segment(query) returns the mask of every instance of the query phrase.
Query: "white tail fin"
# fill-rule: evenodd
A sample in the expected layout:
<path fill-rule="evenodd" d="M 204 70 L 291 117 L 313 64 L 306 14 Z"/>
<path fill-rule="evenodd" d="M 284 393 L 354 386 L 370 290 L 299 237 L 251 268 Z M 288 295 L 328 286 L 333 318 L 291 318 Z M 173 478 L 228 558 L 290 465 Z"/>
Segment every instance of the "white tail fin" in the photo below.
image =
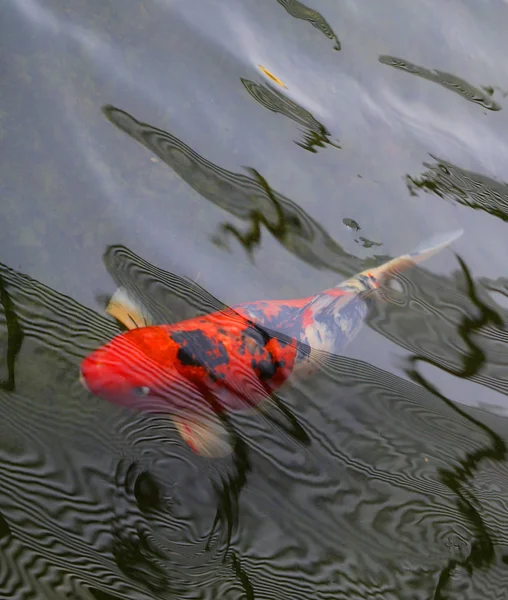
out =
<path fill-rule="evenodd" d="M 380 284 L 388 278 L 429 258 L 443 249 L 447 247 L 456 240 L 464 233 L 462 229 L 457 231 L 433 237 L 432 239 L 419 246 L 411 253 L 402 255 L 383 264 L 378 267 L 365 271 L 360 275 L 372 276 Z"/>

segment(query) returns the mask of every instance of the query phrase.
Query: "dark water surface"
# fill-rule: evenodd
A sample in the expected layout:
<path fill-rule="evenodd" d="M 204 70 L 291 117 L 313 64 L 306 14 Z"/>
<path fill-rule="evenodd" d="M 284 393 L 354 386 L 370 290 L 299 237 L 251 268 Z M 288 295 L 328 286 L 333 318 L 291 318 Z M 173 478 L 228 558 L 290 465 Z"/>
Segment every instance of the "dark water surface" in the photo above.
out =
<path fill-rule="evenodd" d="M 508 2 L 501 0 L 368 1 L 293 0 L 3 0 L 0 13 L 0 599 L 203 599 L 505 599 L 508 580 L 508 251 Z M 449 250 L 403 276 L 345 352 L 309 381 L 286 386 L 278 397 L 310 439 L 310 444 L 260 416 L 238 414 L 231 418 L 239 441 L 234 456 L 214 461 L 195 456 L 184 444 L 167 418 L 131 413 L 88 394 L 77 381 L 81 358 L 121 330 L 104 312 L 104 299 L 123 283 L 137 288 L 159 311 L 159 320 L 173 322 L 229 304 L 264 298 L 297 298 L 315 293 L 358 271 L 410 250 L 433 235 L 460 228 L 466 232 Z"/>

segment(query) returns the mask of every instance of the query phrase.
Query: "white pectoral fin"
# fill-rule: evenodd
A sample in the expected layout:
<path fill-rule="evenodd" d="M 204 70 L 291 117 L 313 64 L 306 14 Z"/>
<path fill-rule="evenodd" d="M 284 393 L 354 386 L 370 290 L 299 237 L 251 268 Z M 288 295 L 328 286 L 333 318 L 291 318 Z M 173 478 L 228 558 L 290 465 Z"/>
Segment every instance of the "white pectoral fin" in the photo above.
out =
<path fill-rule="evenodd" d="M 233 441 L 230 433 L 222 422 L 219 417 L 207 409 L 204 413 L 194 413 L 182 411 L 177 414 L 172 414 L 171 417 L 176 427 L 182 438 L 196 454 L 209 458 L 221 458 L 230 455 L 233 451 Z"/>
<path fill-rule="evenodd" d="M 138 301 L 134 300 L 125 288 L 121 287 L 115 291 L 106 308 L 106 312 L 121 323 L 128 329 L 132 329 L 149 326 L 153 321 L 147 309 Z"/>

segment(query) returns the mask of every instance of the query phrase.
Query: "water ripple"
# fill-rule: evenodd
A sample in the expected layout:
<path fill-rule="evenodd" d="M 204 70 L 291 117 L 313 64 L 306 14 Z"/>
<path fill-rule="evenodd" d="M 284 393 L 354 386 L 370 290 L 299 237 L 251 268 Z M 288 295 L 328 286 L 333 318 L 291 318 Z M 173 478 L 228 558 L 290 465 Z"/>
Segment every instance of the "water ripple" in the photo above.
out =
<path fill-rule="evenodd" d="M 240 232 L 232 225 L 224 223 L 219 241 L 224 241 L 224 233 L 233 234 L 250 253 L 260 244 L 262 225 L 273 235 L 282 246 L 302 260 L 318 268 L 327 268 L 350 274 L 362 270 L 362 262 L 342 249 L 316 221 L 294 202 L 268 187 L 262 178 L 233 173 L 207 160 L 170 133 L 137 120 L 128 113 L 112 106 L 105 106 L 103 110 L 108 119 L 120 129 L 154 153 L 177 173 L 189 185 L 205 198 L 235 216 L 252 224 L 248 232 Z M 371 262 L 375 260 L 381 261 L 381 257 L 374 257 Z"/>
<path fill-rule="evenodd" d="M 436 83 L 449 90 L 456 93 L 472 103 L 478 104 L 484 108 L 493 111 L 498 111 L 502 108 L 498 103 L 493 100 L 487 92 L 473 86 L 463 79 L 449 73 L 435 69 L 431 70 L 396 57 L 385 55 L 379 56 L 379 62 L 411 74 Z"/>
<path fill-rule="evenodd" d="M 338 51 L 341 50 L 341 45 L 340 41 L 330 26 L 324 18 L 318 11 L 311 9 L 298 0 L 277 0 L 285 9 L 289 14 L 295 18 L 304 20 L 310 22 L 314 27 L 320 31 L 327 37 L 335 42 L 334 49 Z"/>
<path fill-rule="evenodd" d="M 297 145 L 313 153 L 317 152 L 316 147 L 323 147 L 327 144 L 340 148 L 341 147 L 330 140 L 330 133 L 325 126 L 315 119 L 311 113 L 301 106 L 288 98 L 282 93 L 268 85 L 258 84 L 245 78 L 241 78 L 242 83 L 250 95 L 260 104 L 270 111 L 284 115 L 302 126 L 306 129 L 304 136 L 304 140 L 301 142 L 294 141 Z"/>
<path fill-rule="evenodd" d="M 143 598 L 198 597 L 248 597 L 307 598 L 338 598 L 353 594 L 364 596 L 409 597 L 417 584 L 421 599 L 430 595 L 437 580 L 448 591 L 461 579 L 465 599 L 482 597 L 502 575 L 502 548 L 508 544 L 505 497 L 508 492 L 508 469 L 490 446 L 495 436 L 479 419 L 488 418 L 479 411 L 460 412 L 421 379 L 420 386 L 358 360 L 335 356 L 313 380 L 288 387 L 281 396 L 308 433 L 312 444 L 306 448 L 261 418 L 241 413 L 232 420 L 245 445 L 243 463 L 237 459 L 212 462 L 196 458 L 178 439 L 170 424 L 162 417 L 146 417 L 118 409 L 89 396 L 75 381 L 80 357 L 119 330 L 113 322 L 33 280 L 2 265 L 0 273 L 24 335 L 16 360 L 16 391 L 0 391 L 2 415 L 0 485 L 3 497 L 0 545 L 4 565 L 21 565 L 3 572 L 4 588 L 22 599 L 32 593 L 19 584 L 37 575 L 39 586 L 61 587 L 69 577 L 74 588 L 91 588 L 93 594 Z M 179 318 L 177 307 L 187 301 L 192 310 L 204 310 L 212 301 L 206 292 L 153 267 L 126 249 L 111 247 L 104 256 L 112 274 L 124 285 L 134 278 L 140 294 L 153 294 L 155 309 L 163 297 L 173 318 Z M 0 342 L 7 344 L 8 330 L 4 311 L 0 313 Z M 475 498 L 466 506 L 463 498 Z"/>

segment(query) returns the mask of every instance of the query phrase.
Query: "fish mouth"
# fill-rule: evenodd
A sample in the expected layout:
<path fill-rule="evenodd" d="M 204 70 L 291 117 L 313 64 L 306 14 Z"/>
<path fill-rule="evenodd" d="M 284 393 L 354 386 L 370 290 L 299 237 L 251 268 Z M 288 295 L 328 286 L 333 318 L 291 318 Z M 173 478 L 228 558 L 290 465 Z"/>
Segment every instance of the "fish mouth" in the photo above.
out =
<path fill-rule="evenodd" d="M 80 369 L 79 376 L 79 381 L 84 388 L 89 392 L 91 393 L 91 391 L 87 384 L 83 374 L 81 370 Z"/>

